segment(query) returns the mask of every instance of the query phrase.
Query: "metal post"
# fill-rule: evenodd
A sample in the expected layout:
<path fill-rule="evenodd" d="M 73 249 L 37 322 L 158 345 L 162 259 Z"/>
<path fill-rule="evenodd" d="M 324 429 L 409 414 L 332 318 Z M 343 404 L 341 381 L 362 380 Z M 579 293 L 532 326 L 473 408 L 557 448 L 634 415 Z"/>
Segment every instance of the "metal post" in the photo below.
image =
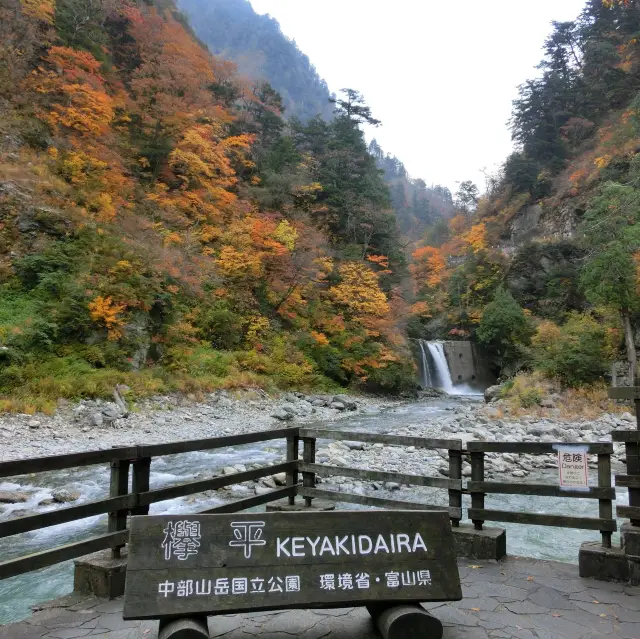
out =
<path fill-rule="evenodd" d="M 473 482 L 484 482 L 484 452 L 470 452 L 471 462 L 471 478 Z M 473 509 L 484 509 L 484 493 L 480 492 L 471 492 L 471 505 Z M 484 521 L 483 520 L 473 519 L 474 528 L 477 530 L 482 530 Z"/>
<path fill-rule="evenodd" d="M 316 447 L 316 439 L 304 437 L 303 440 L 303 461 L 306 463 L 315 463 Z M 315 488 L 316 479 L 315 478 L 315 473 L 311 472 L 302 472 L 303 482 L 303 486 L 306 488 Z M 311 507 L 313 498 L 305 496 L 304 499 L 306 507 Z"/>
<path fill-rule="evenodd" d="M 299 436 L 296 435 L 287 437 L 287 461 L 290 462 L 299 460 Z M 287 481 L 286 483 L 288 487 L 297 485 L 298 481 L 298 471 L 297 468 L 286 472 Z M 295 503 L 295 494 L 288 497 L 289 505 L 293 506 Z"/>
<path fill-rule="evenodd" d="M 603 454 L 598 454 L 598 486 L 602 488 L 610 488 L 612 484 L 611 481 L 611 461 L 608 452 Z M 612 500 L 608 499 L 599 499 L 599 517 L 605 519 L 613 519 L 613 511 Z M 611 540 L 612 532 L 608 531 L 601 531 L 602 542 L 602 546 L 606 548 L 611 548 Z"/>
<path fill-rule="evenodd" d="M 449 450 L 449 480 L 462 480 L 462 453 L 458 450 Z M 449 488 L 449 506 L 462 509 L 462 490 Z M 451 525 L 454 527 L 459 527 L 460 519 L 458 518 L 451 517 Z"/>
<path fill-rule="evenodd" d="M 110 463 L 111 472 L 110 477 L 110 497 L 118 497 L 128 494 L 130 460 L 115 460 Z M 108 514 L 108 532 L 115 532 L 125 530 L 127 526 L 127 509 L 114 511 Z M 119 558 L 121 549 L 124 545 L 112 547 L 112 558 Z"/>
<path fill-rule="evenodd" d="M 136 458 L 133 463 L 132 482 L 132 492 L 137 496 L 141 493 L 149 491 L 150 485 L 150 477 L 151 457 Z M 132 515 L 149 515 L 149 504 L 146 505 L 137 505 L 131 512 Z"/>

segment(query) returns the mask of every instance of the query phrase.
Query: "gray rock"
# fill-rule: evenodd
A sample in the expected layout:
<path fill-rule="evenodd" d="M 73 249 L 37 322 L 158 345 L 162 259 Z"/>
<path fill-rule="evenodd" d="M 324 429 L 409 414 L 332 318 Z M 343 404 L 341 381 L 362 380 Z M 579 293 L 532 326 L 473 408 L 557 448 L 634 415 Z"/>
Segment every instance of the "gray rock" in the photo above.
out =
<path fill-rule="evenodd" d="M 541 400 L 540 405 L 541 407 L 551 409 L 556 408 L 556 405 L 553 399 L 549 398 L 545 398 Z"/>
<path fill-rule="evenodd" d="M 312 406 L 317 407 L 322 407 L 327 405 L 327 404 L 326 400 L 318 398 L 312 401 Z"/>
<path fill-rule="evenodd" d="M 0 503 L 6 503 L 10 504 L 21 503 L 27 502 L 29 498 L 26 494 L 15 491 L 10 491 L 4 490 L 0 492 Z"/>
<path fill-rule="evenodd" d="M 342 411 L 346 410 L 346 407 L 344 403 L 336 401 L 334 401 L 330 403 L 329 407 L 333 409 Z"/>
<path fill-rule="evenodd" d="M 364 450 L 364 443 L 362 442 L 350 441 L 344 441 L 343 443 L 351 450 Z"/>
<path fill-rule="evenodd" d="M 634 423 L 637 421 L 636 420 L 633 415 L 629 412 L 623 412 L 619 419 L 621 420 L 621 421 Z"/>
<path fill-rule="evenodd" d="M 278 486 L 273 478 L 274 477 L 268 477 L 263 479 L 261 483 L 266 487 L 271 488 L 269 489 L 274 489 Z"/>
<path fill-rule="evenodd" d="M 284 473 L 279 473 L 272 476 L 272 478 L 277 486 L 285 486 L 287 477 L 286 478 L 286 473 L 282 472 Z"/>
<path fill-rule="evenodd" d="M 344 395 L 334 395 L 331 401 L 341 403 L 345 406 L 346 410 L 352 411 L 357 410 L 357 404 L 351 399 Z"/>
<path fill-rule="evenodd" d="M 513 470 L 511 474 L 514 478 L 515 477 L 521 478 L 526 476 L 526 471 L 517 469 L 515 470 Z"/>
<path fill-rule="evenodd" d="M 292 403 L 296 403 L 298 399 L 298 397 L 292 393 L 286 393 L 283 398 L 286 402 Z"/>
<path fill-rule="evenodd" d="M 27 426 L 31 429 L 39 429 L 41 425 L 41 424 L 39 421 L 35 420 L 29 420 L 31 421 L 27 422 Z"/>
<path fill-rule="evenodd" d="M 393 482 L 385 482 L 384 486 L 387 490 L 392 491 L 397 491 L 401 489 L 401 485 L 399 483 Z"/>
<path fill-rule="evenodd" d="M 263 495 L 272 492 L 272 489 L 268 487 L 260 485 L 255 486 L 255 491 L 256 495 Z"/>
<path fill-rule="evenodd" d="M 495 385 L 487 388 L 484 392 L 484 398 L 486 403 L 490 403 L 499 399 L 500 394 L 502 387 L 501 385 Z"/>
<path fill-rule="evenodd" d="M 52 492 L 52 499 L 57 503 L 67 503 L 75 501 L 80 497 L 81 493 L 75 490 L 62 489 Z"/>
<path fill-rule="evenodd" d="M 281 421 L 291 421 L 294 417 L 293 413 L 287 411 L 283 409 L 276 409 L 270 416 Z"/>
<path fill-rule="evenodd" d="M 282 410 L 295 416 L 296 410 L 293 406 L 289 405 L 283 405 L 282 408 Z"/>
<path fill-rule="evenodd" d="M 237 472 L 238 472 L 236 468 L 231 466 L 229 466 L 223 468 L 223 475 L 230 475 L 237 474 Z"/>
<path fill-rule="evenodd" d="M 50 498 L 46 498 L 48 499 L 44 499 L 39 502 L 38 501 L 38 506 L 49 506 L 54 504 L 55 503 L 54 499 Z"/>
<path fill-rule="evenodd" d="M 92 426 L 98 427 L 102 427 L 104 422 L 103 416 L 101 412 L 96 412 L 91 414 L 90 418 L 90 422 Z"/>

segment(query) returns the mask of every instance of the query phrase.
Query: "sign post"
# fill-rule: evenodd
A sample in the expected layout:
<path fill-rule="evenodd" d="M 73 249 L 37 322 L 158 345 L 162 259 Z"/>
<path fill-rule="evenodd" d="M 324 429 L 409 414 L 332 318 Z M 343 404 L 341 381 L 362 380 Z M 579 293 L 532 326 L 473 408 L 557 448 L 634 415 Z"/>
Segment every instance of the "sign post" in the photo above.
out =
<path fill-rule="evenodd" d="M 195 618 L 221 614 L 276 609 L 309 608 L 405 604 L 426 601 L 460 600 L 462 595 L 449 516 L 445 511 L 340 511 L 334 512 L 234 514 L 228 515 L 139 516 L 132 517 L 123 615 L 125 619 L 155 619 Z"/>

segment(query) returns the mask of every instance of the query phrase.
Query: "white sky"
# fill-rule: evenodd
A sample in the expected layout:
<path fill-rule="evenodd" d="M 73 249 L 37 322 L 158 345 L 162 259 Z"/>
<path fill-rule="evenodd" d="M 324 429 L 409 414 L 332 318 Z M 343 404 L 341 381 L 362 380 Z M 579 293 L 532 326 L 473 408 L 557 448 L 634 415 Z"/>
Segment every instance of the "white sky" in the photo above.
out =
<path fill-rule="evenodd" d="M 513 148 L 507 124 L 517 85 L 534 75 L 551 22 L 575 19 L 585 4 L 584 0 L 353 0 L 250 0 L 256 12 L 269 14 L 278 20 L 284 33 L 298 44 L 334 92 L 346 86 L 359 90 L 383 125 L 373 132 L 384 150 L 398 156 L 405 164 L 412 177 L 421 177 L 429 184 L 444 184 L 455 193 L 457 180 L 473 179 L 483 191 L 485 181 L 480 169 L 494 170 Z"/>

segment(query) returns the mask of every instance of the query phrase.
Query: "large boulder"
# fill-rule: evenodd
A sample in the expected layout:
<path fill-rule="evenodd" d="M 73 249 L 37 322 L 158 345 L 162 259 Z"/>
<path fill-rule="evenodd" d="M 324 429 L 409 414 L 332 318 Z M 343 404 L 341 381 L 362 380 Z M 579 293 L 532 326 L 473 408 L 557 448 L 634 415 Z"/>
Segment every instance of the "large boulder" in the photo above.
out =
<path fill-rule="evenodd" d="M 357 404 L 346 395 L 334 395 L 332 399 L 332 403 L 339 403 L 343 404 L 345 409 L 348 410 L 353 411 L 357 410 Z"/>
<path fill-rule="evenodd" d="M 26 494 L 15 491 L 2 490 L 4 491 L 0 491 L 0 503 L 14 504 L 27 502 L 29 497 Z"/>
<path fill-rule="evenodd" d="M 502 387 L 501 385 L 494 385 L 487 388 L 484 392 L 484 398 L 486 403 L 490 403 L 499 399 Z"/>
<path fill-rule="evenodd" d="M 75 501 L 80 497 L 81 493 L 75 490 L 62 489 L 52 492 L 52 499 L 57 503 L 67 503 Z"/>
<path fill-rule="evenodd" d="M 281 421 L 288 421 L 294 419 L 294 414 L 282 408 L 278 408 L 270 416 Z"/>

